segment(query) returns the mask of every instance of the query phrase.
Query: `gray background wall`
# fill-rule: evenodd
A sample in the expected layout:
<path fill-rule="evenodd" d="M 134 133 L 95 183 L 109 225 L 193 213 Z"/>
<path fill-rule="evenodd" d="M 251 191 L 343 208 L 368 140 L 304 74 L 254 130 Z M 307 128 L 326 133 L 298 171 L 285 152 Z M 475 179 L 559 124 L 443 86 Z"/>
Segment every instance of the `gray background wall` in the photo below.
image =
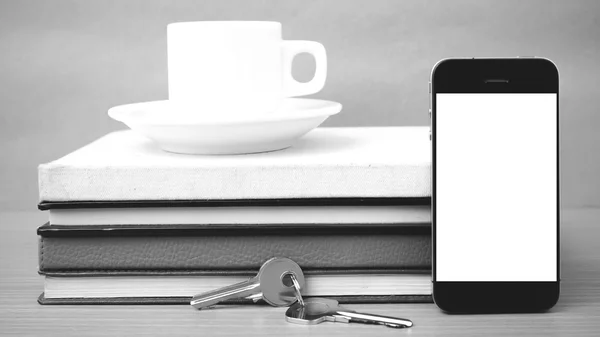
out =
<path fill-rule="evenodd" d="M 600 159 L 598 155 L 600 139 L 599 87 L 600 83 L 600 1 L 324 1 L 167 1 L 148 0 L 130 1 L 0 1 L 0 208 L 5 209 L 35 209 L 37 201 L 37 164 L 55 159 L 110 131 L 125 127 L 107 117 L 106 110 L 114 105 L 167 98 L 166 27 L 169 22 L 204 20 L 274 20 L 284 23 L 284 39 L 303 39 L 320 41 L 327 47 L 330 74 L 325 89 L 315 96 L 344 103 L 343 113 L 325 122 L 327 126 L 428 125 L 428 78 L 432 65 L 441 58 L 456 56 L 502 56 L 533 55 L 549 57 L 558 64 L 561 74 L 562 178 L 563 204 L 568 207 L 600 205 Z M 300 58 L 295 73 L 301 80 L 310 78 L 313 67 L 310 58 Z"/>

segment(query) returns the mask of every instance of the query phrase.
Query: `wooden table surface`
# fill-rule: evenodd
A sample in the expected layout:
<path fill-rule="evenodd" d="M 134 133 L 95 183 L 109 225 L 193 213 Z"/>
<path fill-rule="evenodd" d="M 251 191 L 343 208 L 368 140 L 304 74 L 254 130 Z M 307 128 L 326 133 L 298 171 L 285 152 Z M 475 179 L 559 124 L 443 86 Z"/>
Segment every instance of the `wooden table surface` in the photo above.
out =
<path fill-rule="evenodd" d="M 550 312 L 538 314 L 466 315 L 448 315 L 440 312 L 434 304 L 411 304 L 347 305 L 352 309 L 370 313 L 411 318 L 415 324 L 413 328 L 400 330 L 383 327 L 356 324 L 326 323 L 314 326 L 306 326 L 287 323 L 284 318 L 285 308 L 274 308 L 266 306 L 226 306 L 204 311 L 197 311 L 188 306 L 41 306 L 35 301 L 43 289 L 43 278 L 37 274 L 37 240 L 35 228 L 45 222 L 47 216 L 42 212 L 0 212 L 0 334 L 57 336 L 74 335 L 200 335 L 275 335 L 279 336 L 312 335 L 344 336 L 374 334 L 400 336 L 442 335 L 446 336 L 495 335 L 517 336 L 530 335 L 548 336 L 600 335 L 600 223 L 600 209 L 565 209 L 562 214 L 562 292 L 560 301 Z"/>

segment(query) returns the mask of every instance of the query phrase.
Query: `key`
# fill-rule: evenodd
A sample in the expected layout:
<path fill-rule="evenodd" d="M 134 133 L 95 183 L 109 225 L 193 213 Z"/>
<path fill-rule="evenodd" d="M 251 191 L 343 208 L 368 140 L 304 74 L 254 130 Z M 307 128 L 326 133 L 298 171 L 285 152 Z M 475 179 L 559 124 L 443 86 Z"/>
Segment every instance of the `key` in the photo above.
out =
<path fill-rule="evenodd" d="M 412 327 L 413 323 L 407 319 L 359 313 L 345 308 L 339 305 L 338 301 L 324 298 L 309 298 L 304 300 L 305 304 L 304 307 L 298 302 L 289 307 L 285 314 L 288 322 L 299 324 L 306 324 L 310 325 L 317 324 L 327 321 L 334 322 L 352 323 L 353 322 L 367 324 L 378 324 L 393 328 L 407 328 Z"/>
<path fill-rule="evenodd" d="M 275 257 L 265 262 L 261 267 L 257 275 L 249 280 L 197 295 L 193 297 L 190 303 L 193 307 L 200 309 L 211 306 L 229 299 L 240 298 L 249 298 L 254 300 L 255 302 L 261 299 L 273 306 L 288 306 L 297 301 L 296 289 L 291 278 L 292 274 L 298 284 L 298 288 L 304 288 L 305 280 L 302 271 L 298 264 L 290 259 L 286 258 Z"/>

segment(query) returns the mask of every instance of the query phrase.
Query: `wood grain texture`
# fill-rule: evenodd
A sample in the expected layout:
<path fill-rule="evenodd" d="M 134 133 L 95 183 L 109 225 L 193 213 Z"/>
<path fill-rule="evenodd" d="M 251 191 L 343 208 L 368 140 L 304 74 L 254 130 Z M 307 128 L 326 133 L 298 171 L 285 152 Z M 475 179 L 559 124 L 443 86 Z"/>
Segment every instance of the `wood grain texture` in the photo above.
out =
<path fill-rule="evenodd" d="M 303 326 L 286 323 L 284 319 L 285 308 L 274 308 L 266 306 L 225 306 L 199 312 L 187 306 L 43 306 L 37 304 L 36 299 L 43 289 L 43 278 L 37 274 L 37 252 L 35 228 L 45 221 L 47 215 L 41 212 L 0 213 L 0 334 L 17 335 L 71 336 L 92 335 L 110 336 L 115 335 L 187 335 L 206 336 L 210 335 L 289 336 L 312 335 L 345 336 L 375 334 L 380 336 L 395 335 L 425 336 L 430 335 L 460 336 L 499 335 L 511 336 L 536 335 L 542 336 L 551 335 L 563 336 L 597 335 L 600 330 L 600 228 L 596 223 L 600 216 L 600 209 L 577 209 L 563 211 L 562 234 L 562 294 L 558 305 L 549 312 L 540 314 L 498 315 L 445 315 L 433 304 L 407 304 L 347 305 L 351 309 L 378 314 L 411 318 L 416 325 L 411 329 L 399 330 L 376 326 L 365 326 L 358 324 L 326 323 L 315 326 Z"/>

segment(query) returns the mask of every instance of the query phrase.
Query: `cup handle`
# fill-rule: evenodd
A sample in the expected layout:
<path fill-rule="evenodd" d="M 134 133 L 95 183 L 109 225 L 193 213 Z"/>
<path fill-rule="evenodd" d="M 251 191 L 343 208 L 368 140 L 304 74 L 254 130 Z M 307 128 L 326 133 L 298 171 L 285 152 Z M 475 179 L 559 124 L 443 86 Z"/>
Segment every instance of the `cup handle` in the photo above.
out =
<path fill-rule="evenodd" d="M 326 80 L 327 68 L 327 58 L 325 48 L 321 43 L 312 41 L 305 41 L 298 40 L 294 41 L 282 41 L 283 70 L 283 88 L 284 96 L 288 97 L 308 95 L 320 91 L 324 86 Z M 316 68 L 313 79 L 308 82 L 304 83 L 299 82 L 294 79 L 292 73 L 292 65 L 294 57 L 301 53 L 309 53 L 315 58 Z"/>

